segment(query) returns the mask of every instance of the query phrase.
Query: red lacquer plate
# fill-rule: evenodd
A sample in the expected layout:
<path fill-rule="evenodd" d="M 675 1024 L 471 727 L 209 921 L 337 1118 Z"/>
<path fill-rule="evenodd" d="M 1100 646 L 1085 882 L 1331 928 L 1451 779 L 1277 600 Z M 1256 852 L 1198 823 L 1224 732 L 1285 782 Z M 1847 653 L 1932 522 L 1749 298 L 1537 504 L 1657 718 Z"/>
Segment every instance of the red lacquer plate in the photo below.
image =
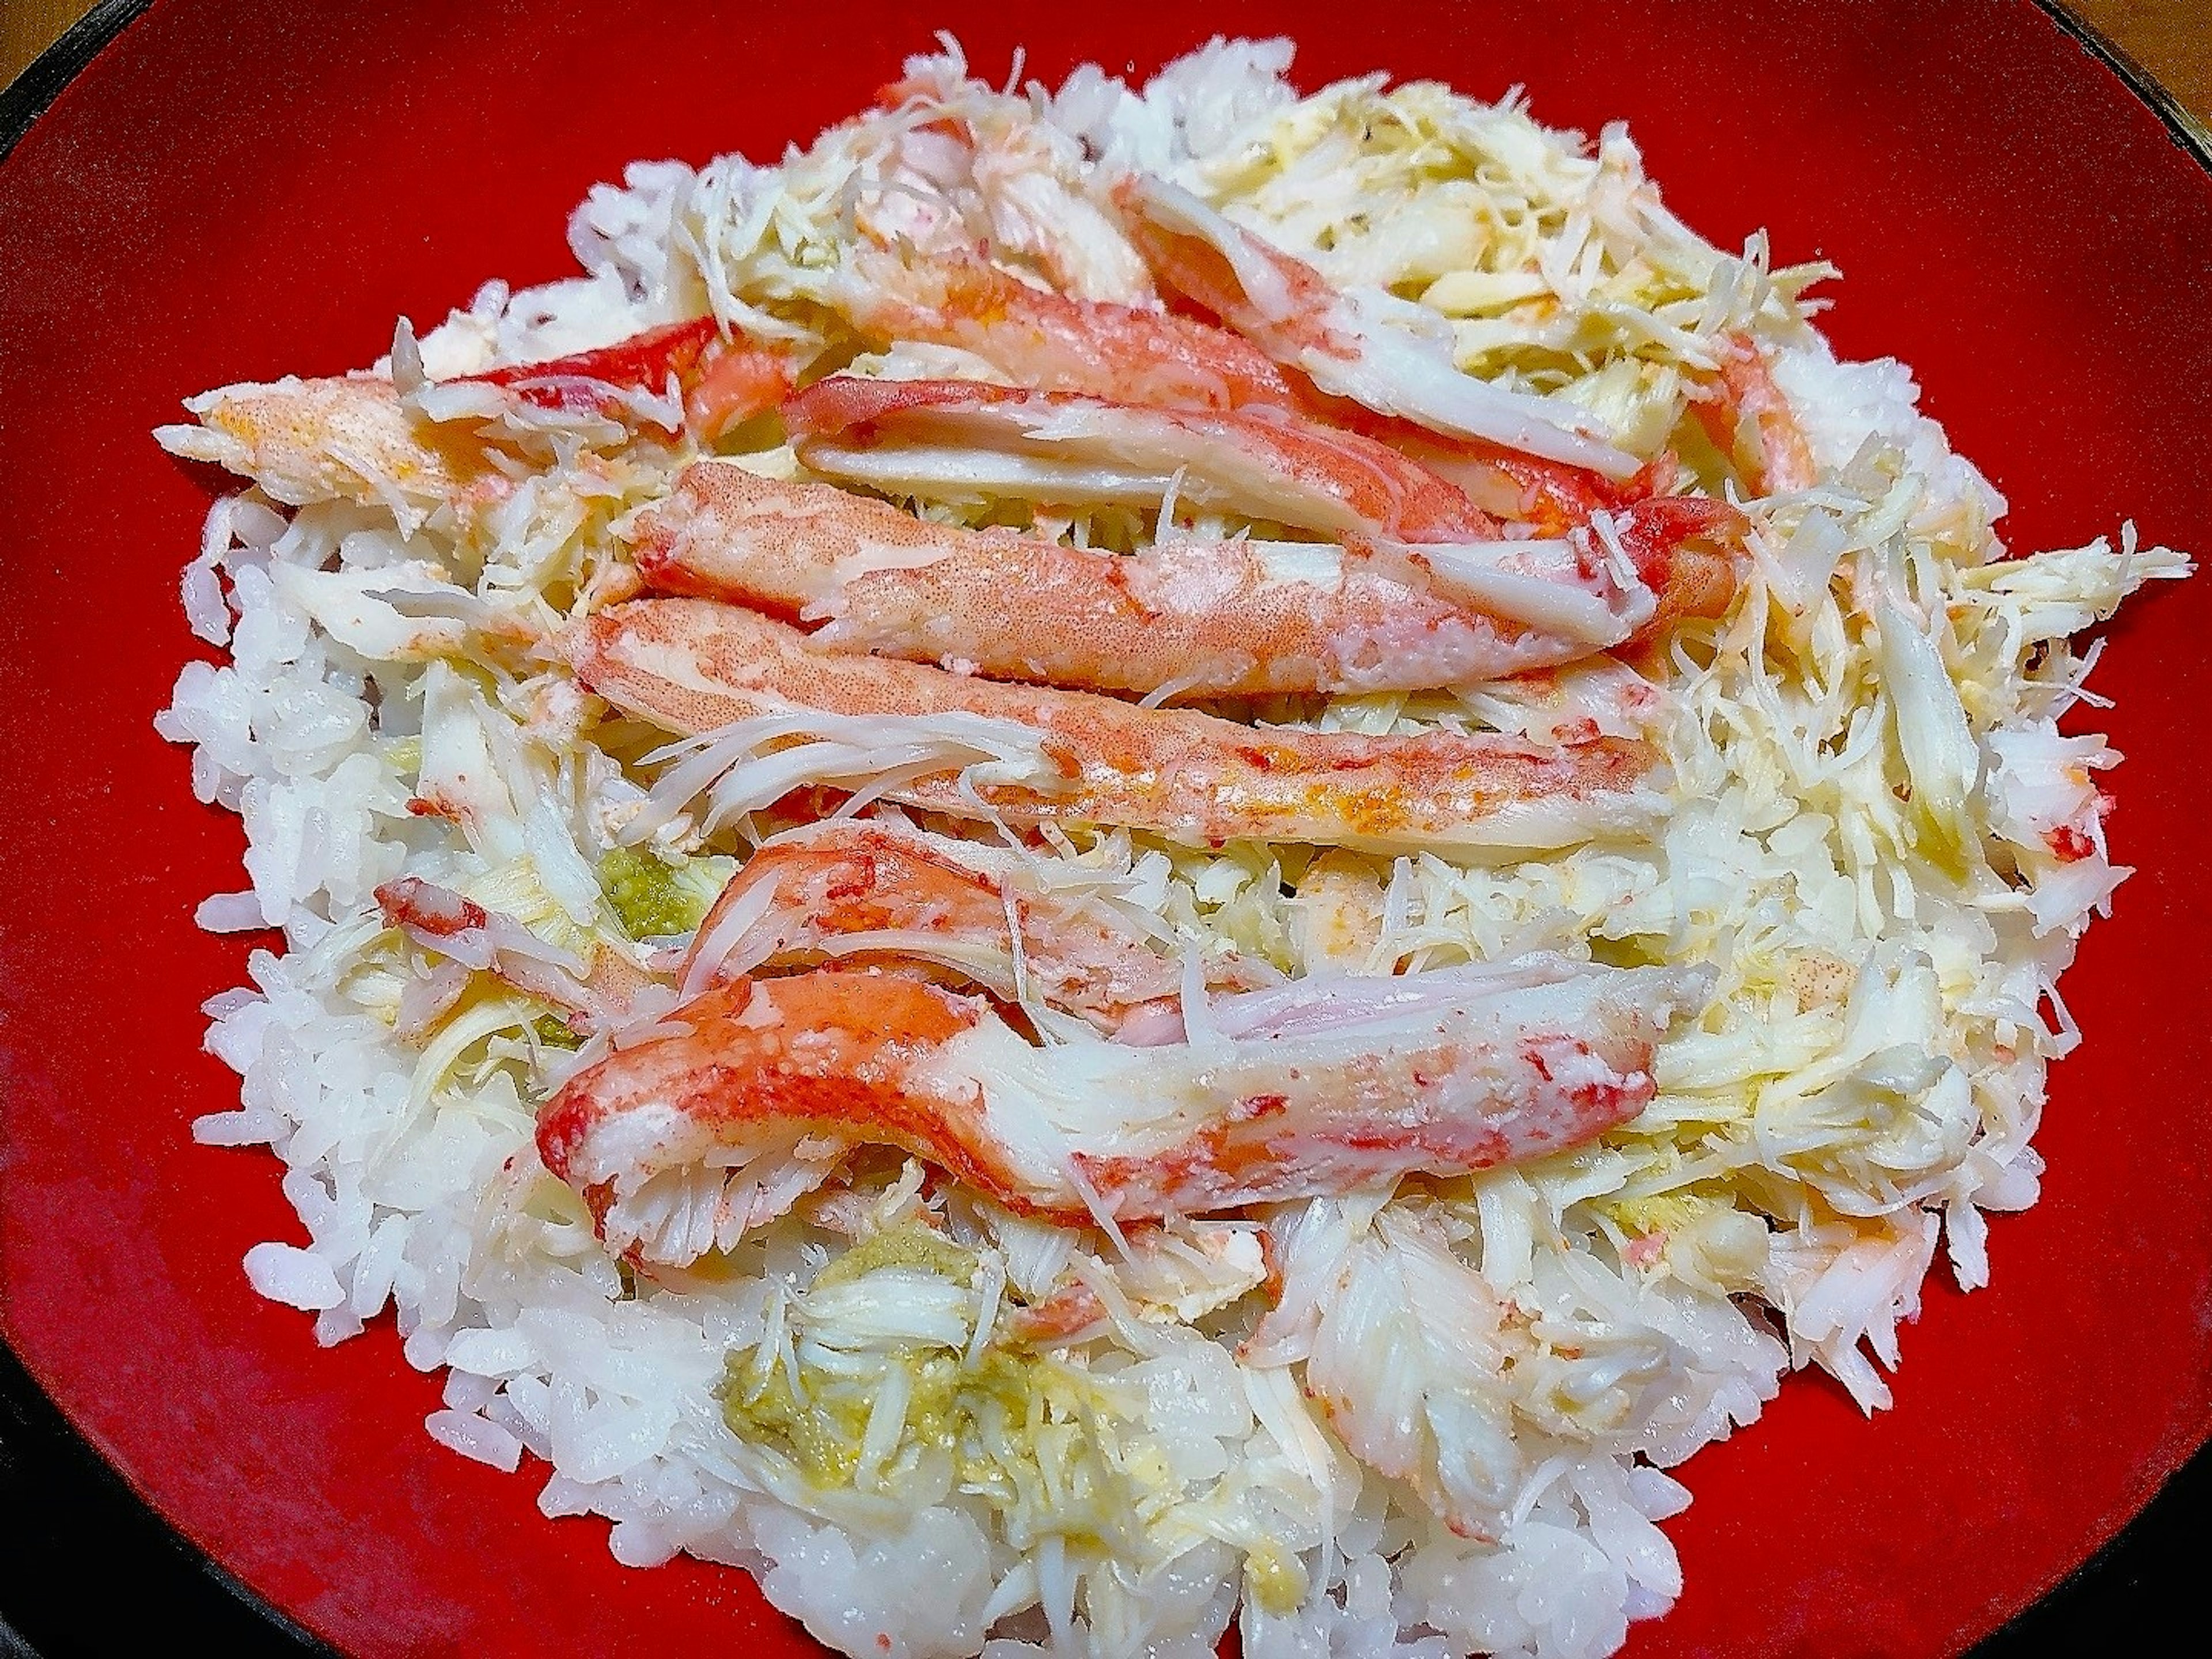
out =
<path fill-rule="evenodd" d="M 1380 67 L 1490 97 L 1525 84 L 1540 119 L 1589 129 L 1626 118 L 1677 212 L 1724 246 L 1765 225 L 1780 261 L 1826 256 L 1845 270 L 1828 329 L 1844 356 L 1899 355 L 1916 367 L 1931 410 L 2013 501 L 2008 538 L 2020 548 L 2077 544 L 2134 517 L 2146 538 L 2212 550 L 2204 483 L 2212 421 L 2212 183 L 2113 74 L 2028 3 L 1772 1 L 1726 17 L 1704 3 L 995 7 L 857 0 L 819 9 L 564 0 L 474 4 L 166 0 L 122 31 L 0 167 L 0 742 L 10 769 L 0 805 L 1 1333 L 46 1393 L 155 1509 L 269 1602 L 339 1647 L 364 1653 L 599 1654 L 662 1643 L 678 1650 L 810 1651 L 742 1576 L 685 1561 L 642 1573 L 614 1564 L 601 1522 L 541 1519 L 533 1482 L 466 1463 L 422 1435 L 439 1383 L 407 1369 L 388 1326 L 331 1352 L 315 1348 L 307 1317 L 255 1299 L 238 1264 L 254 1242 L 301 1237 L 267 1154 L 194 1146 L 190 1120 L 235 1102 L 234 1077 L 199 1050 L 201 1000 L 241 980 L 243 943 L 193 931 L 194 902 L 240 884 L 236 820 L 191 800 L 185 758 L 150 729 L 191 641 L 176 593 L 211 487 L 146 436 L 191 392 L 239 380 L 337 371 L 379 355 L 399 313 L 432 322 L 493 275 L 522 285 L 567 274 L 566 212 L 632 158 L 775 153 L 857 107 L 942 25 L 994 76 L 1019 42 L 1048 82 L 1085 58 L 1145 71 L 1216 32 L 1293 34 L 1304 85 Z M 2054 1073 L 2043 1205 L 1992 1227 L 1993 1288 L 1962 1298 L 1938 1276 L 1905 1345 L 1897 1408 L 1869 1423 L 1821 1379 L 1798 1378 L 1759 1425 L 1687 1466 L 1696 1504 L 1673 1524 L 1689 1588 L 1671 1617 L 1635 1631 L 1633 1655 L 1935 1655 L 1958 1650 L 2042 1593 L 2119 1527 L 2212 1430 L 2212 1164 L 2203 1128 L 2212 1021 L 2203 971 L 2205 814 L 2197 791 L 2212 594 L 2203 580 L 2148 594 L 2119 625 L 2097 685 L 2118 698 L 2117 855 L 2141 867 L 2065 988 L 2088 1041 Z"/>

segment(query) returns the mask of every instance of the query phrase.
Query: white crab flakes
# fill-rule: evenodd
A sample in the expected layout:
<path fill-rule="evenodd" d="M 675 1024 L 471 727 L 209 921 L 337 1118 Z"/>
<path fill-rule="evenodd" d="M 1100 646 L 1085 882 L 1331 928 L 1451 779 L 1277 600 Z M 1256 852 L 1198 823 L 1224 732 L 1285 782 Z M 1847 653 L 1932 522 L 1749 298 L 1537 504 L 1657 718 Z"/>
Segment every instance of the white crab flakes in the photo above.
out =
<path fill-rule="evenodd" d="M 1902 365 L 1836 363 L 1799 296 L 1823 271 L 1713 249 L 1668 215 L 1621 129 L 1589 147 L 1502 105 L 1373 76 L 1297 96 L 1286 43 L 1216 42 L 1135 90 L 1086 66 L 1056 92 L 995 93 L 951 51 L 909 63 L 899 107 L 856 118 L 777 165 L 641 163 L 588 198 L 569 227 L 585 276 L 517 295 L 499 283 L 392 357 L 401 392 L 453 421 L 502 420 L 520 464 L 465 520 L 356 454 L 364 500 L 312 477 L 217 502 L 181 591 L 191 629 L 230 659 L 185 667 L 160 731 L 191 746 L 194 792 L 242 814 L 252 889 L 206 901 L 204 927 L 282 927 L 288 948 L 210 1005 L 209 1047 L 242 1076 L 240 1105 L 199 1121 L 202 1142 L 273 1148 L 308 1239 L 249 1251 L 248 1282 L 339 1342 L 391 1310 L 415 1366 L 450 1370 L 427 1434 L 465 1457 L 542 1477 L 544 1512 L 605 1516 L 617 1559 L 646 1569 L 682 1551 L 745 1569 L 821 1639 L 854 1655 L 1207 1655 L 1233 1617 L 1252 1656 L 1607 1655 L 1681 1589 L 1662 1522 L 1689 1500 L 1666 1470 L 1756 1418 L 1790 1366 L 1820 1365 L 1876 1409 L 1941 1243 L 1965 1288 L 1992 1271 L 1986 1214 L 2034 1201 L 2045 1066 L 2076 1041 L 2057 981 L 2124 872 L 2106 856 L 2104 740 L 2057 729 L 2094 659 L 2067 642 L 2183 558 L 2133 539 L 2006 559 L 1996 494 L 1922 416 Z M 934 757 L 1018 769 L 1031 758 L 1008 734 L 852 721 L 745 732 L 650 760 L 665 739 L 611 716 L 535 647 L 566 616 L 623 592 L 625 515 L 666 492 L 681 447 L 423 380 L 562 355 L 708 313 L 801 356 L 834 351 L 851 241 L 984 252 L 1007 272 L 1091 300 L 1157 303 L 1102 186 L 1130 167 L 1159 175 L 1419 327 L 1496 386 L 1565 399 L 1641 460 L 1675 447 L 1698 488 L 1743 499 L 1753 566 L 1726 618 L 1688 624 L 1642 673 L 1606 659 L 1534 681 L 1266 710 L 1325 730 L 1656 732 L 1672 767 L 1672 814 L 1658 836 L 1514 863 L 1238 844 L 1202 853 L 1117 831 L 1066 836 L 1029 854 L 1045 888 L 1085 896 L 1185 953 L 1232 950 L 1283 971 L 1387 973 L 1551 950 L 1617 964 L 1708 964 L 1718 992 L 1658 1053 L 1656 1099 L 1601 1141 L 1516 1169 L 1107 1237 L 1024 1220 L 896 1161 L 869 1165 L 697 1267 L 647 1278 L 611 1259 L 580 1200 L 537 1161 L 534 1109 L 584 1060 L 550 1005 L 387 929 L 372 894 L 403 874 L 462 896 L 571 964 L 598 944 L 665 978 L 757 815 L 792 788 L 855 787 Z M 1710 430 L 1698 416 L 1737 338 L 1758 342 L 1814 473 L 1809 488 L 1755 493 L 1756 422 Z M 987 376 L 946 349 L 898 346 L 860 372 Z M 1099 545 L 1143 545 L 1158 522 L 1103 511 L 1058 526 Z M 789 450 L 755 447 L 744 465 L 792 477 Z M 1025 1345 L 1023 1322 L 1057 1322 L 1062 1344 Z"/>

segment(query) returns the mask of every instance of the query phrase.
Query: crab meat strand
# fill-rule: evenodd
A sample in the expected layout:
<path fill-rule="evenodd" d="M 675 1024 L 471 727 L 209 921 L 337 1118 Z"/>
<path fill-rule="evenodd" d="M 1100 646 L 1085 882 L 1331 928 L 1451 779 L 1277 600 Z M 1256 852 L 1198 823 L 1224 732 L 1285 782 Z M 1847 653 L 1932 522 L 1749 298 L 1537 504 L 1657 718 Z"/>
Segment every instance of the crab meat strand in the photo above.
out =
<path fill-rule="evenodd" d="M 1114 188 L 1134 243 L 1160 283 L 1213 313 L 1279 362 L 1307 376 L 1321 392 L 1454 437 L 1482 440 L 1540 458 L 1621 479 L 1639 469 L 1637 458 L 1588 435 L 1597 425 L 1583 410 L 1537 395 L 1503 391 L 1457 369 L 1443 322 L 1381 292 L 1340 292 L 1312 267 L 1231 221 L 1188 191 L 1156 179 L 1133 175 Z"/>
<path fill-rule="evenodd" d="M 619 1027 L 627 1020 L 641 989 L 654 982 L 649 975 L 603 942 L 595 942 L 587 959 L 546 945 L 511 918 L 494 912 L 459 893 L 416 877 L 402 877 L 376 888 L 374 894 L 385 921 L 427 950 L 466 968 L 489 973 L 503 983 L 556 1008 L 571 1030 L 586 1034 Z"/>
<path fill-rule="evenodd" d="M 842 310 L 865 336 L 885 342 L 909 341 L 957 348 L 981 359 L 1021 385 L 1040 390 L 1083 392 L 1132 403 L 1179 408 L 1228 410 L 1255 404 L 1299 410 L 1303 398 L 1269 357 L 1235 333 L 1164 311 L 1083 299 L 1032 285 L 974 256 L 903 259 L 889 251 L 864 244 L 852 252 L 837 293 Z"/>
<path fill-rule="evenodd" d="M 1406 851 L 1548 848 L 1649 833 L 1661 799 L 1644 782 L 1658 757 L 1648 743 L 1611 737 L 1552 748 L 1492 734 L 1427 733 L 1390 737 L 1248 726 L 1188 710 L 1148 709 L 1095 694 L 1000 684 L 904 662 L 819 653 L 796 629 L 739 607 L 689 599 L 619 605 L 569 628 L 558 646 L 580 684 L 628 713 L 674 732 L 693 734 L 794 709 L 836 715 L 938 716 L 957 711 L 986 717 L 1033 735 L 1048 765 L 1019 781 L 978 781 L 941 771 L 904 781 L 887 798 L 949 814 L 1015 824 L 1059 823 L 1130 826 L 1198 847 L 1246 837 Z"/>
<path fill-rule="evenodd" d="M 155 434 L 173 453 L 216 464 L 256 481 L 272 498 L 296 507 L 338 499 L 388 507 L 409 534 L 441 507 L 499 497 L 509 484 L 493 459 L 494 438 L 471 420 L 434 421 L 416 409 L 386 376 L 354 374 L 340 377 L 236 384 L 187 400 L 200 425 L 163 427 Z M 720 335 L 712 318 L 653 330 L 601 349 L 542 363 L 506 366 L 434 386 L 482 384 L 501 388 L 519 404 L 540 410 L 617 416 L 625 392 L 659 394 L 672 382 L 683 393 L 692 435 L 704 442 L 743 419 L 775 408 L 793 386 L 793 364 L 777 353 Z"/>
<path fill-rule="evenodd" d="M 662 393 L 672 380 L 683 392 L 687 427 L 701 442 L 710 441 L 734 425 L 776 407 L 795 387 L 794 365 L 787 354 L 726 335 L 710 315 L 647 331 L 610 346 L 548 362 L 500 367 L 458 380 L 512 388 L 523 400 L 542 409 L 616 416 L 621 409 L 618 391 Z"/>
<path fill-rule="evenodd" d="M 715 1219 L 711 1243 L 725 1248 L 763 1218 L 759 1194 L 809 1190 L 857 1146 L 887 1146 L 921 1158 L 1016 1213 L 1071 1224 L 1199 1216 L 1261 1202 L 1382 1188 L 1415 1170 L 1448 1176 L 1549 1154 L 1584 1142 L 1634 1115 L 1652 1097 L 1652 1045 L 1677 1012 L 1703 1006 L 1711 975 L 1695 970 L 1614 969 L 1540 957 L 1392 980 L 1321 980 L 1216 1001 L 1213 1035 L 1198 1043 L 1138 1049 L 1085 1038 L 1036 1048 L 980 1003 L 906 976 L 832 971 L 722 985 L 680 1006 L 663 1030 L 577 1073 L 540 1111 L 537 1141 L 546 1167 L 582 1194 L 611 1245 L 678 1266 L 705 1247 L 688 1217 L 665 1249 L 653 1204 L 655 1179 L 678 1176 L 687 1212 L 700 1195 L 685 1175 L 705 1171 L 742 1200 Z"/>
<path fill-rule="evenodd" d="M 356 376 L 232 385 L 186 400 L 200 424 L 159 428 L 155 435 L 172 453 L 215 464 L 253 480 L 273 499 L 295 507 L 336 500 L 388 507 L 407 534 L 447 503 L 462 502 L 482 492 L 504 493 L 505 479 L 492 464 L 483 436 L 467 425 L 435 423 L 406 407 L 390 380 Z"/>
<path fill-rule="evenodd" d="M 786 404 L 784 416 L 799 459 L 812 471 L 890 493 L 1156 508 L 1171 495 L 1193 507 L 1336 535 L 1361 534 L 1415 543 L 1495 540 L 1499 526 L 1448 479 L 1377 441 L 1261 405 L 1231 410 L 1163 410 L 1076 393 L 1042 392 L 962 380 L 880 380 L 837 374 L 814 384 Z"/>
<path fill-rule="evenodd" d="M 1522 1463 L 1510 1434 L 1512 1400 L 1503 1379 L 1511 1347 L 1502 1305 L 1489 1281 L 1459 1260 L 1431 1218 L 1385 1210 L 1371 1230 L 1349 1247 L 1322 1307 L 1305 1370 L 1306 1389 L 1346 1449 L 1370 1468 L 1407 1484 L 1460 1536 L 1491 1542 L 1502 1534 Z"/>
<path fill-rule="evenodd" d="M 1746 542 L 1751 526 L 1744 514 L 1727 501 L 1698 496 L 1654 496 L 1626 505 L 1613 516 L 1620 546 L 1657 599 L 1656 611 L 1627 643 L 1626 654 L 1635 660 L 1651 654 L 1678 621 L 1723 616 L 1734 601 L 1748 556 Z"/>
<path fill-rule="evenodd" d="M 1716 447 L 1743 473 L 1745 487 L 1754 495 L 1787 494 L 1814 488 L 1820 473 L 1808 440 L 1788 402 L 1773 379 L 1763 347 L 1749 336 L 1736 333 L 1719 343 L 1720 369 L 1703 396 L 1688 405 Z"/>
<path fill-rule="evenodd" d="M 1017 384 L 1039 390 L 1082 392 L 1121 402 L 1188 409 L 1277 408 L 1374 439 L 1425 465 L 1462 487 L 1478 507 L 1498 520 L 1527 523 L 1547 536 L 1587 522 L 1593 513 L 1654 492 L 1648 467 L 1624 483 L 1583 467 L 1532 456 L 1484 440 L 1455 437 L 1316 392 L 1302 374 L 1288 374 L 1237 334 L 1171 313 L 1084 300 L 1038 288 L 971 256 L 927 260 L 863 245 L 849 259 L 841 303 L 849 320 L 872 338 L 954 346 L 991 365 Z"/>
<path fill-rule="evenodd" d="M 891 655 L 998 678 L 1178 698 L 1410 690 L 1465 684 L 1575 659 L 1626 638 L 1650 602 L 1612 583 L 1601 564 L 1546 543 L 1480 543 L 1480 556 L 1504 574 L 1561 586 L 1598 601 L 1592 623 L 1562 629 L 1543 606 L 1512 603 L 1526 586 L 1492 580 L 1487 609 L 1412 568 L 1402 580 L 1377 559 L 1324 544 L 1174 541 L 1129 556 L 1077 548 L 1000 528 L 979 531 L 921 520 L 886 503 L 818 483 L 769 480 L 732 463 L 704 461 L 686 469 L 672 499 L 639 520 L 634 554 L 646 585 L 661 592 L 729 600 L 816 627 L 810 641 L 819 649 Z"/>
<path fill-rule="evenodd" d="M 826 823 L 764 844 L 734 875 L 701 924 L 679 977 L 690 991 L 755 972 L 833 960 L 848 966 L 890 956 L 943 966 L 1010 1004 L 1027 988 L 1051 1009 L 1074 1013 L 1111 1033 L 1139 1012 L 1172 1008 L 1181 988 L 1181 969 L 1108 908 L 1036 889 L 1023 879 L 1020 860 L 1003 852 L 883 821 Z M 1218 986 L 1250 986 L 1257 976 L 1233 957 L 1208 961 L 1210 981 Z M 1018 925 L 1021 957 L 1018 973 L 1013 926 Z M 720 925 L 734 915 L 740 924 L 732 930 Z"/>
<path fill-rule="evenodd" d="M 1458 485 L 1479 507 L 1504 522 L 1525 525 L 1539 535 L 1555 536 L 1586 524 L 1600 511 L 1616 510 L 1672 488 L 1680 474 L 1679 460 L 1670 453 L 1662 454 L 1626 478 L 1612 478 L 1587 468 L 1525 454 L 1491 441 L 1441 434 L 1402 418 L 1379 415 L 1342 398 L 1318 398 L 1319 417 L 1388 445 Z"/>

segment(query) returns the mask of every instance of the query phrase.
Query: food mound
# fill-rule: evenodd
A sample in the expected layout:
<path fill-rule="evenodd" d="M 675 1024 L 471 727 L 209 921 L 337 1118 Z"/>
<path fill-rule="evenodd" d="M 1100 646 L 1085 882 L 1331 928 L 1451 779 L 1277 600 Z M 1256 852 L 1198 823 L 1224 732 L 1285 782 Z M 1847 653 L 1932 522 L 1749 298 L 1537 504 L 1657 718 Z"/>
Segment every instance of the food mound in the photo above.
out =
<path fill-rule="evenodd" d="M 545 1512 L 608 1516 L 617 1557 L 647 1568 L 681 1551 L 743 1567 L 823 1641 L 855 1655 L 1207 1655 L 1233 1618 L 1248 1653 L 1605 1655 L 1681 1589 L 1662 1522 L 1689 1500 L 1668 1469 L 1756 1417 L 1792 1367 L 1821 1366 L 1873 1411 L 1941 1243 L 1962 1287 L 1984 1282 L 1986 1215 L 2034 1201 L 2045 1065 L 2075 1042 L 2056 981 L 2124 872 L 2106 857 L 2102 738 L 2058 732 L 2094 656 L 2068 643 L 2183 557 L 2122 540 L 2014 558 L 1992 532 L 2004 503 L 1926 418 L 1899 363 L 1839 363 L 1807 320 L 1823 268 L 1718 251 L 1670 216 L 1620 127 L 1589 145 L 1501 104 L 1375 76 L 1297 95 L 1287 43 L 1214 42 L 1136 90 L 1085 66 L 1057 90 L 994 91 L 948 47 L 779 165 L 638 163 L 574 214 L 578 278 L 477 298 L 367 373 L 212 391 L 161 441 L 252 481 L 216 502 L 182 590 L 191 627 L 229 660 L 188 664 L 159 729 L 191 745 L 195 790 L 244 817 L 251 889 L 205 902 L 203 926 L 284 933 L 208 1012 L 243 1099 L 196 1125 L 203 1142 L 273 1147 L 311 1243 L 258 1245 L 246 1275 L 337 1343 L 391 1309 L 415 1366 L 448 1370 L 434 1440 L 502 1469 L 544 1461 Z"/>

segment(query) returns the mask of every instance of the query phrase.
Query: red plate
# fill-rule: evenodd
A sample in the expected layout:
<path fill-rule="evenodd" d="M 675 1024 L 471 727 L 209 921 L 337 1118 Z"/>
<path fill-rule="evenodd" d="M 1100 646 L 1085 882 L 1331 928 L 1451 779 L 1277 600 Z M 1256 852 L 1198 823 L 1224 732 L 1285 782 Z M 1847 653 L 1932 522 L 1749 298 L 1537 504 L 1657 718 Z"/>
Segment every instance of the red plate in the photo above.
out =
<path fill-rule="evenodd" d="M 922 19 L 902 0 L 714 16 L 696 3 L 309 5 L 300 0 L 169 0 L 124 31 L 0 167 L 1 744 L 14 769 L 0 816 L 0 1034 L 6 1070 L 0 1285 L 5 1338 L 59 1406 L 162 1514 L 271 1602 L 340 1646 L 365 1652 L 600 1653 L 654 1639 L 805 1650 L 742 1576 L 687 1562 L 637 1573 L 607 1556 L 603 1522 L 540 1519 L 533 1480 L 501 1476 L 439 1449 L 420 1430 L 439 1385 L 407 1370 L 388 1327 L 325 1352 L 302 1316 L 252 1297 L 238 1263 L 255 1241 L 301 1237 L 267 1154 L 193 1146 L 189 1121 L 234 1100 L 234 1079 L 199 1051 L 201 1000 L 240 980 L 242 944 L 193 931 L 193 902 L 240 883 L 236 820 L 191 801 L 185 760 L 149 726 L 191 644 L 176 599 L 211 480 L 162 456 L 145 434 L 188 393 L 234 380 L 342 370 L 381 352 L 398 313 L 431 322 L 491 275 L 530 283 L 567 273 L 566 212 L 631 158 L 773 153 L 859 106 L 941 20 L 994 76 L 1018 40 L 1048 80 L 1086 58 L 1146 70 L 1217 31 L 1294 33 L 1304 84 L 1382 66 L 1489 96 L 1524 83 L 1540 119 L 1588 128 L 1627 118 L 1676 210 L 1724 246 L 1764 224 L 1780 260 L 1828 256 L 1849 272 L 1829 327 L 1844 355 L 1898 354 L 1917 367 L 1932 411 L 2012 500 L 2014 545 L 2071 544 L 2136 519 L 2146 538 L 2212 549 L 2202 483 L 2212 420 L 2212 184 L 2117 78 L 2027 3 L 1765 3 L 1717 25 L 1702 3 L 1419 7 L 1391 0 L 1161 8 L 943 6 Z M 1994 1288 L 1965 1299 L 1937 1283 L 1905 1343 L 1898 1408 L 1868 1424 L 1823 1380 L 1797 1379 L 1758 1427 L 1688 1466 L 1696 1505 L 1674 1524 L 1690 1588 L 1669 1619 L 1636 1632 L 1634 1654 L 1942 1654 L 1990 1630 L 2106 1539 L 2212 1429 L 2212 1182 L 2201 1121 L 2212 1018 L 2201 975 L 2205 813 L 2195 788 L 2212 593 L 2202 582 L 2152 594 L 2119 625 L 2100 688 L 2118 697 L 2118 855 L 2142 866 L 2066 988 L 2088 1043 L 2056 1072 L 2044 1204 L 1993 1226 Z"/>

